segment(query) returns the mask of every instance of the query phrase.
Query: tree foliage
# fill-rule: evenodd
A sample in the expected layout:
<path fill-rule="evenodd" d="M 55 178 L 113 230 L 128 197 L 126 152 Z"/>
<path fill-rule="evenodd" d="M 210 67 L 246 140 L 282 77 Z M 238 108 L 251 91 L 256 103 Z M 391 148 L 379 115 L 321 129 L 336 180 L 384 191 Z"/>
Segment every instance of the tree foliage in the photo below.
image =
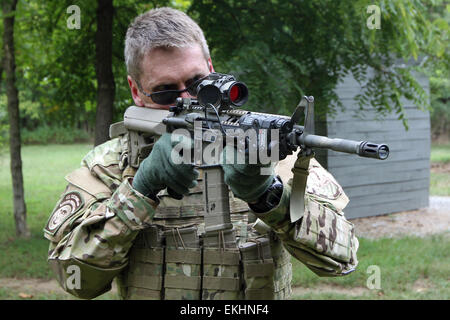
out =
<path fill-rule="evenodd" d="M 250 99 L 245 108 L 262 111 L 290 114 L 303 94 L 315 95 L 319 111 L 333 113 L 344 107 L 334 92 L 335 87 L 346 75 L 351 74 L 360 81 L 364 89 L 357 98 L 361 109 L 374 108 L 381 115 L 395 111 L 399 118 L 405 120 L 404 113 L 400 100 L 402 96 L 412 100 L 418 105 L 427 107 L 428 99 L 410 72 L 416 69 L 426 70 L 431 77 L 432 91 L 432 103 L 439 100 L 448 89 L 443 79 L 448 78 L 449 63 L 448 34 L 448 6 L 444 0 L 421 0 L 377 1 L 381 15 L 381 29 L 368 29 L 367 21 L 371 14 L 366 8 L 374 2 L 367 0 L 288 0 L 191 0 L 158 0 L 147 2 L 123 0 L 114 0 L 113 35 L 113 72 L 116 83 L 115 104 L 115 120 L 120 120 L 124 110 L 132 103 L 127 83 L 123 52 L 126 29 L 134 17 L 154 7 L 168 5 L 188 12 L 200 25 L 204 31 L 211 49 L 214 65 L 217 71 L 235 74 L 250 87 Z M 16 15 L 15 33 L 16 41 L 17 84 L 20 93 L 22 126 L 32 130 L 40 126 L 73 126 L 86 129 L 92 133 L 95 121 L 97 84 L 95 70 L 96 2 L 86 0 L 70 1 L 19 0 Z M 79 5 L 81 13 L 81 29 L 67 28 L 67 8 L 73 4 Z M 5 105 L 0 103 L 0 132 L 6 132 Z M 404 62 L 413 61 L 417 66 L 407 66 Z"/>
<path fill-rule="evenodd" d="M 32 115 L 22 110 L 22 118 L 27 128 L 32 129 L 42 125 L 76 126 L 87 129 L 92 132 L 95 121 L 97 86 L 95 64 L 95 54 L 96 12 L 97 6 L 95 2 L 86 0 L 77 1 L 76 5 L 80 8 L 81 16 L 80 29 L 68 29 L 67 21 L 71 14 L 67 12 L 67 8 L 74 3 L 70 0 L 56 1 L 47 1 L 41 0 L 27 1 L 19 1 L 16 15 L 18 20 L 16 28 L 18 51 L 17 58 L 18 72 L 18 85 L 27 100 L 38 104 L 33 107 Z M 152 8 L 154 4 L 142 4 L 138 1 L 115 0 L 114 5 L 115 9 L 113 20 L 113 58 L 112 63 L 114 76 L 116 80 L 115 111 L 117 121 L 125 108 L 132 103 L 126 79 L 126 71 L 123 54 L 125 33 L 128 26 L 135 16 Z M 161 5 L 167 1 L 159 1 Z"/>
<path fill-rule="evenodd" d="M 310 1 L 252 0 L 248 1 L 226 0 L 222 1 L 194 0 L 189 12 L 196 16 L 208 39 L 216 62 L 216 69 L 234 72 L 243 81 L 249 84 L 251 92 L 249 107 L 267 112 L 292 112 L 302 94 L 314 95 L 322 112 L 333 113 L 344 107 L 333 90 L 346 74 L 352 74 L 363 86 L 363 91 L 357 98 L 361 109 L 370 104 L 378 113 L 397 112 L 400 119 L 405 119 L 404 111 L 400 100 L 402 96 L 413 100 L 420 106 L 427 106 L 427 97 L 411 73 L 414 67 L 405 65 L 408 60 L 426 57 L 423 67 L 438 63 L 449 65 L 448 45 L 443 34 L 448 33 L 448 25 L 440 21 L 432 21 L 424 15 L 428 6 L 435 6 L 435 2 L 414 0 L 386 1 L 377 1 L 381 14 L 381 29 L 369 29 L 367 25 L 368 18 L 367 7 L 373 3 L 368 0 L 326 0 Z M 369 68 L 373 69 L 373 73 L 368 72 Z"/>
<path fill-rule="evenodd" d="M 444 59 L 427 70 L 430 81 L 430 101 L 432 108 L 430 116 L 431 116 L 431 126 L 433 137 L 434 138 L 439 140 L 440 138 L 447 142 L 450 138 L 450 69 Z M 450 5 L 441 0 L 436 2 L 435 6 L 429 8 L 428 14 L 431 20 L 442 29 L 447 31 L 444 35 L 443 41 L 449 42 L 449 37 L 448 26 L 450 23 Z M 446 49 L 448 55 L 448 45 Z"/>

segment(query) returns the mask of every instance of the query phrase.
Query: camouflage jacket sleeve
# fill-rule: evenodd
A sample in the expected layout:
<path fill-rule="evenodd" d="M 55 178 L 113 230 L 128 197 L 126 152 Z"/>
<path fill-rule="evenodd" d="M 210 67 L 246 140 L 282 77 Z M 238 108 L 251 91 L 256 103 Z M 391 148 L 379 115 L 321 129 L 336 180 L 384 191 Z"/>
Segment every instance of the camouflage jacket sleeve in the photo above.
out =
<path fill-rule="evenodd" d="M 61 286 L 68 292 L 80 298 L 93 298 L 109 290 L 113 279 L 127 264 L 127 254 L 139 230 L 150 225 L 157 203 L 139 193 L 131 187 L 131 179 L 123 176 L 123 171 L 119 169 L 120 145 L 120 139 L 115 139 L 93 149 L 82 161 L 82 167 L 66 176 L 68 183 L 67 187 L 52 213 L 44 229 L 44 235 L 50 242 L 48 257 L 49 264 L 54 271 Z"/>
<path fill-rule="evenodd" d="M 284 244 L 285 248 L 289 251 L 291 255 L 303 263 L 311 270 L 319 276 L 338 276 L 345 275 L 355 270 L 358 263 L 356 255 L 359 244 L 356 237 L 353 224 L 345 218 L 343 210 L 349 201 L 343 190 L 331 174 L 326 171 L 315 159 L 311 159 L 305 197 L 305 210 L 302 218 L 295 223 L 291 223 L 289 208 L 290 196 L 296 196 L 291 194 L 291 188 L 292 178 L 288 182 L 283 181 L 284 186 L 281 200 L 277 207 L 266 213 L 255 213 L 259 219 L 271 227 Z"/>

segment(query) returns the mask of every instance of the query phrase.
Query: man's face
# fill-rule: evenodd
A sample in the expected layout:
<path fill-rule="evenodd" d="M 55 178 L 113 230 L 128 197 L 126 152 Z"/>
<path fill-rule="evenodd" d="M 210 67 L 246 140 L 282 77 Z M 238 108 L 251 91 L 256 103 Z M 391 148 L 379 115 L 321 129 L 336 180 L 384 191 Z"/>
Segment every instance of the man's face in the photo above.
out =
<path fill-rule="evenodd" d="M 134 102 L 138 106 L 143 106 L 158 109 L 168 109 L 170 105 L 174 105 L 174 103 L 166 105 L 157 104 L 153 100 L 142 93 L 142 91 L 150 94 L 161 91 L 168 90 L 183 90 L 195 81 L 203 77 L 207 76 L 210 72 L 214 71 L 212 66 L 211 59 L 206 60 L 199 44 L 193 47 L 183 48 L 156 48 L 151 50 L 144 58 L 141 64 L 142 70 L 141 79 L 138 79 L 141 88 L 139 88 L 138 83 L 128 75 L 128 81 Z M 180 94 L 180 97 L 191 97 L 187 91 Z"/>

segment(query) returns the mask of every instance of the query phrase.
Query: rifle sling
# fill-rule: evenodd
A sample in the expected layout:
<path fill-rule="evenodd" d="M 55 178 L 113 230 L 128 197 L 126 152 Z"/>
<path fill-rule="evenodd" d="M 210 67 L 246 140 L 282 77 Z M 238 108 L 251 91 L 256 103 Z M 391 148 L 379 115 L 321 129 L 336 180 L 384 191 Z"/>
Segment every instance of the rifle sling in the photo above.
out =
<path fill-rule="evenodd" d="M 297 159 L 292 169 L 293 175 L 292 187 L 290 201 L 290 215 L 291 223 L 294 223 L 299 220 L 303 216 L 305 207 L 305 203 L 304 198 L 306 189 L 306 185 L 309 172 L 309 163 L 314 154 L 308 155 L 303 155 L 302 152 L 299 152 Z"/>

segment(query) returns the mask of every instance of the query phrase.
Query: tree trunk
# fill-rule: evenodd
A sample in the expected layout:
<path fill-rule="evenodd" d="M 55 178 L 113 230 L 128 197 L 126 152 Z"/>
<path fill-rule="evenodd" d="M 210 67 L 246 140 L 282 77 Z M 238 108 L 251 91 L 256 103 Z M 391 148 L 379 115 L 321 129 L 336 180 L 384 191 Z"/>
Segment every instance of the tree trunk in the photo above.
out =
<path fill-rule="evenodd" d="M 95 137 L 94 146 L 101 144 L 109 139 L 109 127 L 112 122 L 113 116 L 113 106 L 115 94 L 115 85 L 112 67 L 112 37 L 113 5 L 113 0 L 98 0 L 97 17 L 96 48 L 96 70 L 98 90 L 97 91 L 97 107 L 96 114 Z"/>
<path fill-rule="evenodd" d="M 24 198 L 21 151 L 20 124 L 18 91 L 15 82 L 16 81 L 15 72 L 14 31 L 14 15 L 7 16 L 16 10 L 17 0 L 3 0 L 4 29 L 3 40 L 4 64 L 4 69 L 6 76 L 6 89 L 10 130 L 10 157 L 13 191 L 14 214 L 16 229 L 16 235 L 19 237 L 29 238 L 30 233 L 27 227 L 26 218 L 26 207 Z"/>
<path fill-rule="evenodd" d="M 2 78 L 3 72 L 4 60 L 3 55 L 0 59 L 0 80 L 1 82 Z M 2 83 L 0 82 L 0 93 L 1 91 Z"/>

